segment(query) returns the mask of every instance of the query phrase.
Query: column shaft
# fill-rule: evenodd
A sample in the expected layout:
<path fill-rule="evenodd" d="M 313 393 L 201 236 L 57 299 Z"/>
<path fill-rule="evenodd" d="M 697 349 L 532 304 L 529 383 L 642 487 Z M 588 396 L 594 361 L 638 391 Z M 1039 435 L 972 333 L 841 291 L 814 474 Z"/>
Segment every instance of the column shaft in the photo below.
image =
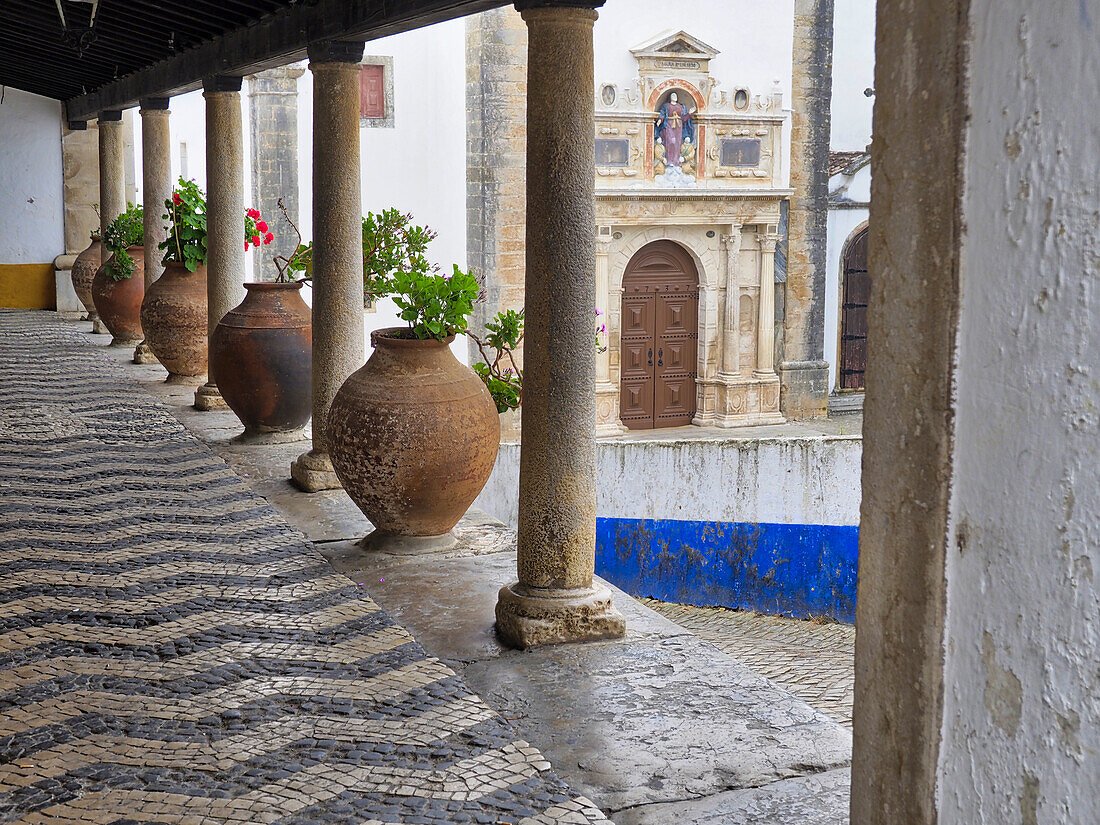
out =
<path fill-rule="evenodd" d="M 241 78 L 219 76 L 204 80 L 204 96 L 206 104 L 207 234 L 208 343 L 211 339 L 220 319 L 244 299 L 243 285 L 245 272 L 244 220 L 243 126 L 240 94 Z M 206 410 L 227 408 L 217 388 L 217 379 L 211 358 L 207 383 L 197 390 L 195 407 Z"/>
<path fill-rule="evenodd" d="M 497 630 L 505 642 L 519 647 L 620 636 L 626 629 L 605 588 L 593 587 L 596 509 L 594 296 L 596 292 L 594 178 L 593 23 L 598 15 L 589 8 L 537 7 L 522 11 L 528 26 L 527 205 L 525 288 L 525 363 L 519 501 L 518 552 L 519 582 L 502 589 L 497 607 Z"/>
<path fill-rule="evenodd" d="M 163 273 L 162 253 L 157 247 L 167 236 L 164 217 L 166 200 L 171 196 L 172 186 L 170 158 L 170 133 L 168 103 L 168 98 L 143 99 L 140 110 L 142 129 L 142 168 L 145 262 L 144 272 L 146 291 Z M 144 341 L 135 348 L 134 359 L 135 363 L 157 363 L 157 359 Z"/>
<path fill-rule="evenodd" d="M 309 67 L 314 76 L 313 207 L 314 240 L 313 253 L 312 449 L 292 464 L 292 480 L 306 492 L 341 487 L 328 458 L 325 427 L 333 398 L 347 377 L 364 363 L 363 289 L 359 117 L 359 64 L 364 43 L 333 43 L 311 45 Z"/>
<path fill-rule="evenodd" d="M 761 235 L 759 239 L 761 255 L 758 326 L 757 333 L 757 367 L 755 372 L 758 377 L 769 377 L 774 375 L 774 329 L 775 251 L 778 239 L 775 235 Z"/>
<path fill-rule="evenodd" d="M 737 376 L 740 370 L 739 355 L 739 342 L 738 307 L 740 277 L 739 266 L 740 260 L 741 228 L 740 224 L 733 224 L 730 233 L 722 238 L 726 252 L 726 284 L 722 346 L 722 372 L 729 376 Z"/>
<path fill-rule="evenodd" d="M 99 194 L 100 228 L 101 236 L 105 236 L 107 228 L 126 208 L 125 193 L 124 137 L 121 111 L 114 110 L 101 112 L 98 122 L 99 146 Z M 103 324 L 94 308 L 89 307 L 89 318 L 93 324 L 93 333 L 108 333 L 107 328 Z M 108 254 L 104 248 L 104 258 Z"/>

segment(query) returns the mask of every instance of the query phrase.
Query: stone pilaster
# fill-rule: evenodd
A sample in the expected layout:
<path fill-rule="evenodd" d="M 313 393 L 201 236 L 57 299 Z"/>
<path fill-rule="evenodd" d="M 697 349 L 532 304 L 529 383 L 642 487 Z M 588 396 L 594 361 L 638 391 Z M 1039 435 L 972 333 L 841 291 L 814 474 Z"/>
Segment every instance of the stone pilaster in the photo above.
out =
<path fill-rule="evenodd" d="M 800 419 L 823 417 L 827 414 L 828 371 L 824 356 L 824 331 L 828 173 L 832 63 L 833 0 L 795 0 L 792 82 L 792 107 L 790 185 L 794 191 L 789 212 L 789 240 L 787 278 L 785 287 L 784 352 L 780 368 L 783 410 L 789 418 Z"/>
<path fill-rule="evenodd" d="M 754 377 L 768 379 L 775 377 L 774 362 L 774 304 L 775 282 L 775 253 L 778 237 L 773 233 L 758 235 L 761 259 L 760 264 L 760 280 L 758 304 L 757 351 L 757 361 Z"/>
<path fill-rule="evenodd" d="M 212 340 L 214 331 L 221 318 L 243 300 L 245 292 L 243 286 L 245 270 L 244 229 L 244 212 L 243 129 L 240 93 L 242 77 L 216 76 L 204 80 L 203 86 L 206 103 L 207 237 L 208 341 Z M 202 410 L 228 409 L 219 391 L 211 357 L 207 382 L 196 391 L 195 407 Z"/>
<path fill-rule="evenodd" d="M 312 449 L 295 460 L 291 468 L 292 481 L 302 490 L 310 492 L 341 487 L 328 455 L 325 429 L 333 398 L 347 377 L 365 362 L 363 299 L 359 118 L 359 62 L 363 56 L 364 42 L 328 41 L 309 45 L 309 67 L 314 76 L 313 151 L 313 217 L 314 235 L 313 274 Z"/>
<path fill-rule="evenodd" d="M 596 502 L 595 425 L 595 342 L 593 334 L 595 279 L 593 24 L 597 16 L 593 8 L 525 3 L 520 6 L 528 27 L 527 212 L 525 307 L 527 337 L 522 428 L 518 540 L 518 581 L 501 589 L 496 609 L 497 633 L 507 645 L 526 648 L 544 644 L 612 638 L 625 634 L 625 620 L 612 604 L 610 591 L 594 582 Z"/>
<path fill-rule="evenodd" d="M 721 236 L 721 245 L 725 252 L 726 278 L 722 333 L 721 377 L 732 377 L 740 374 L 739 353 L 738 304 L 739 286 L 739 262 L 742 236 L 740 224 L 732 224 L 729 233 Z"/>
<path fill-rule="evenodd" d="M 167 238 L 165 215 L 165 201 L 171 197 L 172 185 L 170 155 L 169 98 L 149 98 L 141 100 L 143 202 L 145 261 L 144 271 L 146 291 L 163 273 L 162 255 L 157 246 Z M 147 343 L 143 341 L 134 350 L 134 363 L 159 363 Z"/>
<path fill-rule="evenodd" d="M 597 227 L 596 242 L 596 306 L 603 314 L 594 319 L 594 326 L 605 325 L 607 332 L 597 335 L 599 346 L 596 357 L 596 436 L 617 435 L 626 431 L 619 418 L 619 388 L 611 379 L 611 350 L 610 341 L 611 325 L 609 271 L 609 255 L 612 233 L 610 226 Z"/>
<path fill-rule="evenodd" d="M 527 27 L 519 14 L 508 6 L 466 17 L 467 262 L 483 287 L 484 299 L 475 306 L 470 328 L 481 334 L 485 323 L 503 309 L 521 310 L 524 304 L 525 170 L 526 125 Z M 516 441 L 519 437 L 519 416 L 502 416 L 502 441 Z M 470 361 L 480 360 L 480 354 L 471 340 Z M 522 346 L 515 356 L 522 367 Z"/>
<path fill-rule="evenodd" d="M 297 82 L 305 70 L 302 65 L 294 64 L 264 71 L 248 77 L 248 91 L 250 108 L 251 168 L 252 178 L 251 205 L 261 212 L 275 238 L 271 245 L 261 247 L 253 252 L 254 278 L 258 281 L 274 280 L 276 273 L 272 259 L 277 253 L 289 257 L 297 246 L 297 236 L 278 209 L 277 204 L 281 197 L 292 220 L 299 224 L 300 206 L 298 166 L 298 99 Z"/>
<path fill-rule="evenodd" d="M 99 183 L 100 231 L 103 236 L 108 226 L 126 209 L 125 188 L 124 138 L 123 130 L 122 112 L 118 110 L 100 112 L 99 121 Z M 89 308 L 89 319 L 93 321 L 93 333 L 109 333 L 93 308 Z"/>

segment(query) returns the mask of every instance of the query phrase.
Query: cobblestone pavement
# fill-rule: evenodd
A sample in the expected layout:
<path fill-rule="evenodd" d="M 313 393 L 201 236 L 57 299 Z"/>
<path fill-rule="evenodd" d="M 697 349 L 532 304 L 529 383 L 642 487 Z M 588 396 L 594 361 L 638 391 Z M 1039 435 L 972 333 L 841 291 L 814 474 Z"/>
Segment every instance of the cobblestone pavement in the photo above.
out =
<path fill-rule="evenodd" d="M 772 680 L 796 696 L 850 728 L 852 724 L 855 628 L 850 625 L 800 620 L 721 608 L 688 606 L 649 599 L 638 600 L 739 660 L 742 664 Z"/>
<path fill-rule="evenodd" d="M 51 313 L 0 311 L 0 822 L 45 823 L 418 823 L 459 822 L 540 824 L 607 822 L 600 812 L 564 784 L 537 750 L 526 743 L 449 669 L 426 652 L 350 580 L 337 574 L 299 533 L 168 413 L 135 385 L 73 326 L 59 323 Z"/>

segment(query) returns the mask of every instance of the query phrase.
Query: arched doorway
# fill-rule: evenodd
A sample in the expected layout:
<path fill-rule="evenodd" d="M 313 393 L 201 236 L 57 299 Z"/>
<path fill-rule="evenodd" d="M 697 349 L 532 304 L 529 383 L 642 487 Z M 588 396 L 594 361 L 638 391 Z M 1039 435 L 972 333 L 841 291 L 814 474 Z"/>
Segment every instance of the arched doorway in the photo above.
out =
<path fill-rule="evenodd" d="M 867 265 L 867 229 L 863 228 L 848 245 L 843 257 L 843 268 L 839 386 L 840 390 L 863 390 L 867 353 L 866 347 L 867 335 L 867 309 L 870 291 L 870 278 Z"/>
<path fill-rule="evenodd" d="M 649 429 L 690 424 L 696 412 L 697 319 L 699 295 L 697 268 L 684 248 L 671 241 L 655 241 L 640 249 L 627 264 L 623 280 L 621 343 L 621 420 L 629 429 Z"/>

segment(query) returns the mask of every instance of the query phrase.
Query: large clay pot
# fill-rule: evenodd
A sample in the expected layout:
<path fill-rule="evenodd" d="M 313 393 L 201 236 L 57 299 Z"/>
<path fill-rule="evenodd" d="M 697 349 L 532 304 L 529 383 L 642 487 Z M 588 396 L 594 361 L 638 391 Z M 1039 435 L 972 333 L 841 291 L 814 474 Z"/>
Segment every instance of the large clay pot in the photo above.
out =
<path fill-rule="evenodd" d="M 93 240 L 88 247 L 77 255 L 70 273 L 73 286 L 77 296 L 87 312 L 89 320 L 94 320 L 97 316 L 91 292 L 92 282 L 96 273 L 102 262 L 102 242 L 98 240 Z"/>
<path fill-rule="evenodd" d="M 348 494 L 377 529 L 367 540 L 367 546 L 399 552 L 414 552 L 453 543 L 449 532 L 469 508 L 486 483 L 495 464 L 500 438 L 499 417 L 490 394 L 478 375 L 455 359 L 447 342 L 396 337 L 403 329 L 386 329 L 371 334 L 374 351 L 367 363 L 344 382 L 332 404 L 325 436 L 334 470 Z M 442 537 L 442 541 L 417 541 L 417 537 Z"/>
<path fill-rule="evenodd" d="M 144 293 L 144 247 L 131 245 L 126 251 L 135 261 L 132 276 L 116 281 L 106 273 L 106 260 L 97 269 L 92 284 L 92 297 L 96 310 L 104 324 L 113 336 L 112 346 L 134 347 L 144 338 L 139 314 Z"/>
<path fill-rule="evenodd" d="M 141 306 L 140 316 L 146 342 L 159 361 L 168 371 L 168 383 L 192 383 L 207 372 L 208 337 L 207 300 L 207 273 L 204 264 L 191 273 L 182 262 L 167 262 L 162 275 L 146 291 Z"/>
<path fill-rule="evenodd" d="M 216 327 L 210 347 L 211 373 L 225 401 L 245 426 L 245 439 L 279 440 L 279 434 L 291 434 L 303 427 L 311 416 L 312 338 L 311 311 L 300 296 L 301 283 L 245 283 L 246 296 L 243 302 L 225 315 Z"/>

